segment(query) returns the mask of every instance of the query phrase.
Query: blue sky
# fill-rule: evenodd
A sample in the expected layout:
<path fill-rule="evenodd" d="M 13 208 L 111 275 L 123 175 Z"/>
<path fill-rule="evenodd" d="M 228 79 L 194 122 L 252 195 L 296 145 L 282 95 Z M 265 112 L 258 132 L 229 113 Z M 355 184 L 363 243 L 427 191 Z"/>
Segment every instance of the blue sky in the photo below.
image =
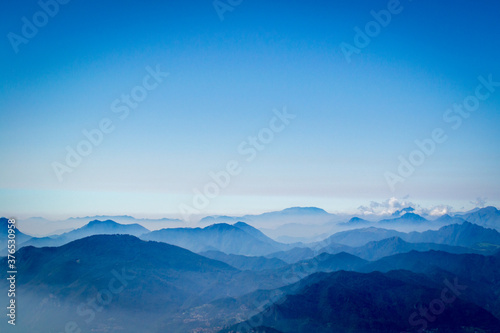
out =
<path fill-rule="evenodd" d="M 253 213 L 295 206 L 318 206 L 330 211 L 351 211 L 373 200 L 407 196 L 428 206 L 447 204 L 459 209 L 472 207 L 471 201 L 480 196 L 496 207 L 500 202 L 500 139 L 499 124 L 500 86 L 456 129 L 442 119 L 445 111 L 474 93 L 480 76 L 500 82 L 498 2 L 455 1 L 447 4 L 421 0 L 400 1 L 401 10 L 348 63 L 340 46 L 343 42 L 354 45 L 355 29 L 375 20 L 369 12 L 388 9 L 388 1 L 242 1 L 220 19 L 212 1 L 132 1 L 108 2 L 72 0 L 58 9 L 28 42 L 17 45 L 17 54 L 8 36 L 10 32 L 22 37 L 23 17 L 33 23 L 33 15 L 42 10 L 36 0 L 5 4 L 2 12 L 0 48 L 0 210 L 4 215 L 57 217 L 102 214 L 126 214 L 138 216 L 174 216 L 182 204 L 193 206 L 194 189 L 202 190 L 211 180 L 209 173 L 223 170 L 228 162 L 235 159 L 242 169 L 199 213 Z M 400 155 L 406 158 L 417 148 L 414 141 L 428 139 L 435 128 L 442 128 L 448 138 L 403 182 L 397 183 L 393 191 L 385 179 L 386 172 L 397 173 Z M 67 145 L 75 149 L 85 137 L 81 131 L 98 128 L 101 119 L 110 119 L 114 128 L 71 173 L 64 174 L 60 182 L 53 168 L 54 162 L 64 163 Z M 150 67 L 169 73 L 124 120 L 111 110 L 112 102 L 141 84 Z M 250 163 L 237 147 L 268 126 L 277 111 L 284 108 L 295 117 Z"/>

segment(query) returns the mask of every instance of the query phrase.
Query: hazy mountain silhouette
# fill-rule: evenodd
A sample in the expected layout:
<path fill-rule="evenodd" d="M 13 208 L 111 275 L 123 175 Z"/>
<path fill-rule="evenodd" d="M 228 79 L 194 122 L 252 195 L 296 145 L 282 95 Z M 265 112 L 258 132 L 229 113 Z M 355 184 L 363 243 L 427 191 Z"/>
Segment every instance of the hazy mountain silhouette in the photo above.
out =
<path fill-rule="evenodd" d="M 312 258 L 319 253 L 308 247 L 295 247 L 289 250 L 274 252 L 265 256 L 268 258 L 276 258 L 281 260 L 290 264 L 303 260 Z"/>
<path fill-rule="evenodd" d="M 164 218 L 153 219 L 147 218 L 137 218 L 127 215 L 93 215 L 95 216 L 76 217 L 72 217 L 62 220 L 48 220 L 41 217 L 34 217 L 18 220 L 20 229 L 24 230 L 28 230 L 33 233 L 33 236 L 39 237 L 52 236 L 68 232 L 82 227 L 94 220 L 105 221 L 110 220 L 125 225 L 138 224 L 148 229 L 155 230 L 159 228 L 174 227 L 180 227 L 186 223 L 180 219 Z"/>
<path fill-rule="evenodd" d="M 443 226 L 447 225 L 456 224 L 460 224 L 464 222 L 465 220 L 462 218 L 457 216 L 453 216 L 453 217 L 447 214 L 445 214 L 441 216 L 433 221 L 433 223 L 438 224 Z"/>
<path fill-rule="evenodd" d="M 280 211 L 274 211 L 256 215 L 232 216 L 208 216 L 200 220 L 200 224 L 204 225 L 216 223 L 233 223 L 239 221 L 245 222 L 260 228 L 275 228 L 286 225 L 301 224 L 318 225 L 332 221 L 336 221 L 341 218 L 335 214 L 331 214 L 320 208 L 314 207 L 291 207 Z M 285 229 L 283 234 L 287 234 Z M 290 236 L 297 236 L 295 235 L 287 235 Z"/>
<path fill-rule="evenodd" d="M 360 227 L 373 225 L 373 222 L 357 217 L 352 217 L 349 221 L 337 224 L 339 225 L 337 226 L 350 227 Z"/>
<path fill-rule="evenodd" d="M 444 226 L 437 230 L 430 230 L 423 232 L 414 232 L 406 233 L 393 230 L 371 227 L 339 232 L 334 234 L 323 241 L 306 245 L 313 248 L 323 245 L 326 252 L 335 252 L 328 248 L 329 244 L 334 244 L 333 247 L 343 244 L 352 247 L 359 247 L 365 245 L 370 242 L 396 237 L 411 243 L 432 243 L 471 248 L 488 253 L 490 253 L 500 247 L 500 233 L 495 230 L 482 227 L 468 222 L 460 224 L 455 224 Z M 459 249 L 454 250 L 450 248 L 450 252 L 457 252 Z M 342 251 L 351 252 L 347 249 L 342 249 Z"/>
<path fill-rule="evenodd" d="M 225 224 L 226 223 L 216 224 L 203 228 L 177 228 L 157 230 L 141 236 L 142 239 L 159 241 L 179 246 L 190 250 L 194 252 L 219 251 L 229 254 L 235 254 L 255 256 L 263 255 L 289 248 L 289 245 L 276 242 L 263 234 L 258 230 L 242 222 L 233 225 Z"/>
<path fill-rule="evenodd" d="M 51 246 L 58 246 L 66 244 L 72 241 L 93 235 L 108 234 L 124 234 L 136 236 L 139 236 L 150 231 L 138 224 L 121 224 L 111 220 L 102 221 L 98 220 L 94 220 L 82 227 L 63 234 L 49 237 L 40 237 L 42 238 L 34 237 L 23 245 L 30 245 L 38 247 Z"/>

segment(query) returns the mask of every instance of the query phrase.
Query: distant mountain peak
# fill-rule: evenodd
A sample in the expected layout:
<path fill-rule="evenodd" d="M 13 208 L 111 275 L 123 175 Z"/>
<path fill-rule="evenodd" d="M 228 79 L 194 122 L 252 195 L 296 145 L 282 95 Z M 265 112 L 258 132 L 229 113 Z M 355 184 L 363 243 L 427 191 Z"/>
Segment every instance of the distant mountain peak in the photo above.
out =
<path fill-rule="evenodd" d="M 110 220 L 109 219 L 104 221 L 99 220 L 95 219 L 97 220 L 90 221 L 86 226 L 93 227 L 93 226 L 102 225 L 120 225 L 120 224 L 114 221 Z"/>
<path fill-rule="evenodd" d="M 423 217 L 415 213 L 409 212 L 406 213 L 401 216 L 402 220 L 403 219 L 422 220 L 426 220 Z"/>
<path fill-rule="evenodd" d="M 353 217 L 347 222 L 350 224 L 356 224 L 369 222 L 367 220 L 357 217 Z"/>
<path fill-rule="evenodd" d="M 133 219 L 133 217 L 128 215 L 118 215 L 114 216 L 100 215 L 96 215 L 94 216 L 76 217 L 72 217 L 68 218 L 68 220 L 72 220 L 89 219 L 94 219 L 96 220 L 105 218 L 109 218 L 109 217 L 113 218 L 132 219 Z"/>
<path fill-rule="evenodd" d="M 415 211 L 415 209 L 414 208 L 410 206 L 411 207 L 404 208 L 400 210 L 395 211 L 392 215 L 394 217 L 398 217 L 404 215 L 406 213 L 411 213 Z"/>
<path fill-rule="evenodd" d="M 402 224 L 418 224 L 422 223 L 427 222 L 427 220 L 421 216 L 417 214 L 410 212 L 408 212 L 403 215 L 402 216 L 390 219 L 385 219 L 378 222 L 383 225 L 390 224 L 397 224 L 395 225 Z"/>
<path fill-rule="evenodd" d="M 200 219 L 200 223 L 211 223 L 218 222 L 222 223 L 231 222 L 235 221 L 237 219 L 234 217 L 229 216 L 225 215 L 214 215 L 212 216 L 207 216 Z"/>
<path fill-rule="evenodd" d="M 252 226 L 244 222 L 240 221 L 238 222 L 233 224 L 233 226 L 240 228 L 241 227 L 245 227 L 243 228 L 248 227 L 253 228 Z"/>
<path fill-rule="evenodd" d="M 285 209 L 281 211 L 282 213 L 293 214 L 328 214 L 325 210 L 317 207 L 291 207 Z"/>
<path fill-rule="evenodd" d="M 203 229 L 210 230 L 220 230 L 224 231 L 227 230 L 231 230 L 235 228 L 234 226 L 227 223 L 217 223 L 206 227 Z"/>
<path fill-rule="evenodd" d="M 497 212 L 499 211 L 496 207 L 492 206 L 486 206 L 488 207 L 480 208 L 479 211 L 492 212 Z"/>
<path fill-rule="evenodd" d="M 359 217 L 352 217 L 349 221 L 337 224 L 340 226 L 356 227 L 360 227 L 370 225 L 373 223 L 369 221 L 361 218 Z"/>
<path fill-rule="evenodd" d="M 122 224 L 112 220 L 108 219 L 108 220 L 101 221 L 103 220 L 95 220 L 91 221 L 80 229 L 88 229 L 105 228 L 118 229 L 122 228 L 123 229 L 134 229 L 141 230 L 145 232 L 150 231 L 141 225 L 136 223 L 130 224 Z"/>

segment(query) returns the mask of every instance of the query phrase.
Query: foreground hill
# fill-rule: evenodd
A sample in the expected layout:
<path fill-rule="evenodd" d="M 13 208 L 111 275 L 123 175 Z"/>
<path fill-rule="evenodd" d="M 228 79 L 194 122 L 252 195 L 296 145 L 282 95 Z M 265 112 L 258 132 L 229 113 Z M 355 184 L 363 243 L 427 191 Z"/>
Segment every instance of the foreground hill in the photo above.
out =
<path fill-rule="evenodd" d="M 469 300 L 489 311 L 500 320 L 500 256 L 496 255 L 488 256 L 473 254 L 453 254 L 441 251 L 432 251 L 422 252 L 412 251 L 412 252 L 400 254 L 383 258 L 377 261 L 369 263 L 358 271 L 367 272 L 379 271 L 384 272 L 402 269 L 424 274 L 440 283 L 446 279 L 450 281 L 459 280 L 461 285 L 462 284 L 468 287 L 462 293 L 461 298 Z"/>
<path fill-rule="evenodd" d="M 482 308 L 470 302 L 457 299 L 438 316 L 433 316 L 434 322 L 429 322 L 417 314 L 414 327 L 409 324 L 409 319 L 415 311 L 414 306 L 418 304 L 427 305 L 441 295 L 441 290 L 424 277 L 407 271 L 397 271 L 386 273 L 377 272 L 366 274 L 340 271 L 328 274 L 322 273 L 308 277 L 299 283 L 303 286 L 296 292 L 285 296 L 266 309 L 249 320 L 220 331 L 225 333 L 234 332 L 286 332 L 290 333 L 315 332 L 321 333 L 338 332 L 374 333 L 411 331 L 415 332 L 420 328 L 430 329 L 434 332 L 455 332 L 459 333 L 474 332 L 498 332 L 500 320 Z M 306 282 L 311 279 L 311 283 Z"/>
<path fill-rule="evenodd" d="M 497 332 L 477 322 L 457 322 L 452 318 L 472 315 L 471 309 L 489 320 L 494 316 L 500 320 L 500 280 L 500 257 L 471 254 L 453 254 L 437 251 L 413 252 L 387 257 L 375 262 L 369 262 L 345 253 L 333 255 L 324 253 L 314 258 L 273 271 L 269 271 L 269 275 L 277 273 L 292 284 L 276 289 L 257 290 L 244 296 L 220 299 L 205 305 L 190 309 L 187 320 L 200 323 L 197 327 L 214 327 L 223 323 L 234 332 L 269 332 L 269 323 L 263 322 L 265 309 L 275 306 L 280 307 L 289 295 L 296 295 L 300 290 L 314 283 L 320 282 L 322 274 L 313 274 L 317 272 L 329 272 L 341 270 L 357 271 L 359 277 L 365 275 L 375 284 L 380 283 L 372 274 L 382 271 L 384 276 L 395 277 L 408 289 L 392 289 L 395 285 L 393 281 L 386 289 L 382 283 L 376 298 L 371 298 L 355 309 L 343 307 L 345 302 L 352 303 L 367 295 L 364 282 L 352 287 L 353 294 L 346 294 L 333 304 L 334 308 L 329 311 L 324 310 L 322 300 L 316 296 L 290 304 L 295 310 L 285 321 L 302 329 L 286 326 L 271 326 L 274 330 L 284 332 L 314 332 L 318 331 L 333 332 L 363 332 L 362 327 L 356 327 L 357 323 L 369 322 L 378 323 L 380 319 L 377 311 L 384 309 L 391 312 L 394 307 L 406 311 L 405 315 L 399 318 L 391 316 L 387 323 L 400 325 L 401 331 L 415 332 L 420 328 L 408 324 L 409 317 L 419 304 L 426 306 L 435 299 L 440 297 L 443 289 L 456 285 L 458 295 L 465 307 L 454 308 L 452 315 L 443 319 L 438 326 L 428 326 L 431 332 Z M 317 317 L 301 316 L 301 308 L 315 307 L 312 312 L 328 318 L 335 311 L 340 315 L 334 319 L 344 323 L 346 327 L 339 327 L 327 323 L 324 328 Z M 331 287 L 333 292 L 342 292 L 344 285 L 337 280 Z M 403 272 L 397 277 L 392 271 L 401 269 L 412 270 L 418 273 Z M 252 318 L 240 326 L 235 323 L 236 318 Z M 469 325 L 470 331 L 457 325 Z M 473 327 L 481 327 L 485 330 L 474 330 Z M 447 310 L 459 304 L 454 302 Z M 294 278 L 300 279 L 297 283 L 293 283 Z M 346 280 L 352 279 L 348 273 Z M 270 312 L 271 317 L 277 313 Z M 245 325 L 250 324 L 250 328 Z"/>
<path fill-rule="evenodd" d="M 18 275 L 17 288 L 23 291 L 18 297 L 18 302 L 23 305 L 19 323 L 23 330 L 31 332 L 41 332 L 62 331 L 69 318 L 74 318 L 83 331 L 89 331 L 104 327 L 108 331 L 119 331 L 119 327 L 125 324 L 130 326 L 130 331 L 154 331 L 158 325 L 168 322 L 184 308 L 210 301 L 222 296 L 239 295 L 253 291 L 254 284 L 242 282 L 248 277 L 240 276 L 240 271 L 224 263 L 201 256 L 179 247 L 163 243 L 142 241 L 135 237 L 126 235 L 98 235 L 75 241 L 60 247 L 35 248 L 30 246 L 20 249 L 17 255 L 18 271 L 23 273 Z M 97 298 L 113 299 L 109 304 L 105 300 L 105 316 L 98 313 L 104 311 L 102 301 L 98 311 L 86 305 L 89 299 Z M 0 288 L 7 288 L 5 272 L 1 272 Z M 0 265 L 6 267 L 6 258 L 1 258 Z M 110 323 L 107 318 L 114 318 Z"/>

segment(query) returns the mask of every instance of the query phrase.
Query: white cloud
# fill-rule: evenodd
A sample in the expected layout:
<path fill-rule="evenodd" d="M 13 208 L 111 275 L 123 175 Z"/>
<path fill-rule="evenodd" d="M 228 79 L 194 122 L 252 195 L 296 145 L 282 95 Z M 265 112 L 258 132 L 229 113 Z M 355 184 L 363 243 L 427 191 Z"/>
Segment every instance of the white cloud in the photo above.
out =
<path fill-rule="evenodd" d="M 396 212 L 406 208 L 411 207 L 414 209 L 413 213 L 424 216 L 433 216 L 435 217 L 447 214 L 453 211 L 453 207 L 446 205 L 439 205 L 428 208 L 421 207 L 420 205 L 408 200 L 409 196 L 406 196 L 400 199 L 393 197 L 381 202 L 372 201 L 369 206 L 360 206 L 358 209 L 362 215 L 369 215 L 386 216 L 394 214 Z"/>
<path fill-rule="evenodd" d="M 406 199 L 409 197 L 406 197 L 399 199 L 395 197 L 392 197 L 382 202 L 378 202 L 372 201 L 369 206 L 361 206 L 357 209 L 359 209 L 363 215 L 390 215 L 397 211 L 408 207 L 412 207 L 416 209 L 416 205 Z"/>
<path fill-rule="evenodd" d="M 469 202 L 474 205 L 474 207 L 482 208 L 486 206 L 487 202 L 487 198 L 485 197 L 477 197 L 476 200 L 472 201 Z"/>
<path fill-rule="evenodd" d="M 428 215 L 432 216 L 436 216 L 436 217 L 448 214 L 452 211 L 452 207 L 447 205 L 439 205 L 432 208 L 430 209 L 428 213 Z"/>

